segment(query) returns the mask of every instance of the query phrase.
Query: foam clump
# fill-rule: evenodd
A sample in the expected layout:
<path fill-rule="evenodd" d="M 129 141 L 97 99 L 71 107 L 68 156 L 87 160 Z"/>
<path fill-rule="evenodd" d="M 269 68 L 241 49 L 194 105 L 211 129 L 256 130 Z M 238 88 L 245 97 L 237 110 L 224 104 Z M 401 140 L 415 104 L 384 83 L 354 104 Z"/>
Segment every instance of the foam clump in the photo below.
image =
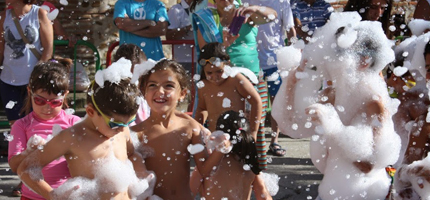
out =
<path fill-rule="evenodd" d="M 282 71 L 289 71 L 299 66 L 301 58 L 301 50 L 300 48 L 296 48 L 295 44 L 294 46 L 286 46 L 281 48 L 276 51 L 276 55 L 278 60 L 278 69 Z"/>
<path fill-rule="evenodd" d="M 412 91 L 427 91 L 425 78 L 426 74 L 424 52 L 425 45 L 430 41 L 430 32 L 417 36 L 413 36 L 408 38 L 398 45 L 396 46 L 395 51 L 397 59 L 404 59 L 403 67 L 408 68 L 416 82 L 416 86 L 412 88 Z"/>
<path fill-rule="evenodd" d="M 82 199 L 83 196 L 86 199 L 96 199 L 103 194 L 113 194 L 121 192 L 128 191 L 130 196 L 134 199 L 145 199 L 152 195 L 154 184 L 155 186 L 155 175 L 152 173 L 143 179 L 139 179 L 136 175 L 130 160 L 122 161 L 117 159 L 112 152 L 106 158 L 98 160 L 93 163 L 95 174 L 93 179 L 90 179 L 82 177 L 77 177 L 69 179 L 63 185 L 56 189 L 54 191 L 55 196 L 60 197 L 57 199 Z"/>
<path fill-rule="evenodd" d="M 430 29 L 430 21 L 428 21 L 421 19 L 412 19 L 408 24 L 408 26 L 411 31 L 413 35 L 418 36 L 424 33 L 425 30 Z"/>
<path fill-rule="evenodd" d="M 95 82 L 101 87 L 103 87 L 105 81 L 108 81 L 115 84 L 119 84 L 119 82 L 123 79 L 130 78 L 132 77 L 131 68 L 131 61 L 124 58 L 122 58 L 115 62 L 107 68 L 102 70 L 97 71 L 95 75 Z"/>
<path fill-rule="evenodd" d="M 149 71 L 155 66 L 157 62 L 151 59 L 146 60 L 148 61 L 143 61 L 142 63 L 138 64 L 135 65 L 131 81 L 132 83 L 136 83 L 137 84 L 140 77 L 145 74 Z"/>
<path fill-rule="evenodd" d="M 246 68 L 242 67 L 231 67 L 227 65 L 224 65 L 224 73 L 222 74 L 222 78 L 226 79 L 228 77 L 235 77 L 238 73 L 242 73 L 244 76 L 248 77 L 250 81 L 254 84 L 258 84 L 258 80 L 256 75 L 250 70 Z"/>
<path fill-rule="evenodd" d="M 209 152 L 214 152 L 212 151 L 216 150 L 224 154 L 228 154 L 232 149 L 233 148 L 233 144 L 229 146 L 226 146 L 225 141 L 229 141 L 230 139 L 230 135 L 219 130 L 212 132 L 211 134 L 206 136 L 204 139 L 206 147 L 207 148 Z"/>
<path fill-rule="evenodd" d="M 278 193 L 279 189 L 279 182 L 280 178 L 277 174 L 273 173 L 268 173 L 260 172 L 260 175 L 263 180 L 266 187 L 268 191 L 271 196 L 275 196 Z"/>
<path fill-rule="evenodd" d="M 414 162 L 408 165 L 403 165 L 397 172 L 394 179 L 395 180 L 394 185 L 396 192 L 395 200 L 406 199 L 417 199 L 430 200 L 430 182 L 429 178 L 430 168 L 430 156 L 428 155 L 425 159 Z M 409 189 L 412 189 L 412 194 L 406 195 L 412 198 L 405 198 L 405 191 L 407 194 Z"/>

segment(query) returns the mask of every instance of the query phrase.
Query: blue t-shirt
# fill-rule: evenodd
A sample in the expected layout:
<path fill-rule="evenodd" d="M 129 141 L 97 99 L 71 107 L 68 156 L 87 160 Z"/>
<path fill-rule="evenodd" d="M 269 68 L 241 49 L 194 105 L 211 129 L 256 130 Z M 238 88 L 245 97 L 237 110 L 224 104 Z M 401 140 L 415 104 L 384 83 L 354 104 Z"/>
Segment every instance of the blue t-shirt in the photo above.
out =
<path fill-rule="evenodd" d="M 308 26 L 309 30 L 309 31 L 313 31 L 317 28 L 322 26 L 326 23 L 330 16 L 333 11 L 333 8 L 332 8 L 330 3 L 328 3 L 324 0 L 316 0 L 314 4 L 311 7 L 309 4 L 302 0 L 292 0 L 291 3 L 291 7 L 293 12 L 293 16 L 301 21 L 303 27 L 304 26 Z"/>
<path fill-rule="evenodd" d="M 126 14 L 130 19 L 139 20 L 143 20 L 143 19 L 156 21 L 154 22 L 164 21 L 168 22 L 168 18 L 167 11 L 165 5 L 161 2 L 157 0 L 146 0 L 143 2 L 137 2 L 133 0 L 118 0 L 115 5 L 114 14 L 114 20 L 119 17 L 123 19 Z M 159 60 L 164 57 L 162 49 L 161 37 L 155 37 L 151 38 L 143 37 L 121 30 L 119 30 L 120 38 L 120 44 L 127 43 L 137 44 L 136 45 L 142 48 L 148 58 L 155 60 Z"/>

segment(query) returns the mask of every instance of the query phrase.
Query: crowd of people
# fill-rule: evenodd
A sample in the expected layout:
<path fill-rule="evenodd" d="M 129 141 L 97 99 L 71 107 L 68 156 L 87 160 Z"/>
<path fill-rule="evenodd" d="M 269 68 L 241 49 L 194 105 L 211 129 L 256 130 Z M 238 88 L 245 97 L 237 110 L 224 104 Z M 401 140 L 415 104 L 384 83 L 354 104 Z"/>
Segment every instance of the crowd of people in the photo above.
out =
<path fill-rule="evenodd" d="M 11 128 L 8 155 L 9 165 L 25 184 L 17 192 L 23 200 L 32 199 L 192 199 L 197 196 L 207 199 L 250 199 L 252 191 L 256 199 L 272 199 L 273 193 L 266 185 L 267 151 L 276 156 L 285 156 L 286 150 L 277 143 L 280 132 L 293 138 L 310 138 L 310 151 L 313 164 L 324 176 L 319 186 L 317 199 L 430 199 L 430 159 L 428 155 L 430 139 L 429 95 L 430 81 L 430 27 L 430 8 L 430 0 L 418 0 L 414 17 L 419 26 L 400 25 L 402 40 L 395 45 L 392 39 L 398 36 L 392 15 L 393 0 L 349 0 L 341 12 L 336 12 L 325 0 L 184 0 L 169 9 L 159 0 L 117 0 L 114 10 L 113 22 L 119 30 L 120 46 L 114 56 L 114 64 L 97 72 L 87 91 L 86 115 L 82 119 L 65 110 L 68 106 L 66 98 L 69 92 L 69 73 L 72 63 L 70 59 L 53 57 L 54 26 L 58 26 L 39 5 L 43 2 L 27 0 L 6 0 L 7 9 L 0 14 L 0 61 L 1 65 L 0 86 L 1 97 Z M 194 44 L 175 45 L 175 58 L 166 60 L 162 48 L 161 35 L 173 40 L 194 40 Z M 176 109 L 190 94 L 190 84 L 196 84 L 195 104 L 192 116 Z M 265 121 L 270 110 L 272 131 L 270 144 L 266 144 Z M 189 76 L 192 62 L 197 65 L 193 78 Z M 63 31 L 57 32 L 60 37 L 71 40 Z M 197 59 L 191 60 L 193 45 Z M 191 158 L 196 165 L 190 174 Z"/>

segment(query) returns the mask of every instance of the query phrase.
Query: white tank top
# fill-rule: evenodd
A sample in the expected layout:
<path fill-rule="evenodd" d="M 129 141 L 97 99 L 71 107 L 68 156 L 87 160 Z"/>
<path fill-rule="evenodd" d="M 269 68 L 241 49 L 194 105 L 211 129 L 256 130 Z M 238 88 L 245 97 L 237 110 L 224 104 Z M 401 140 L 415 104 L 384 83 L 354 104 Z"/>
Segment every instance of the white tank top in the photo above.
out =
<path fill-rule="evenodd" d="M 6 11 L 5 21 L 3 25 L 5 42 L 4 47 L 4 52 L 3 69 L 1 73 L 0 78 L 5 83 L 16 86 L 19 86 L 28 84 L 31 73 L 38 60 L 24 42 L 18 32 L 11 15 L 11 9 Z M 19 20 L 24 33 L 29 40 L 30 44 L 34 45 L 37 50 L 41 53 L 41 44 L 39 34 L 40 25 L 38 16 L 39 8 L 38 6 L 32 5 L 32 9 Z"/>

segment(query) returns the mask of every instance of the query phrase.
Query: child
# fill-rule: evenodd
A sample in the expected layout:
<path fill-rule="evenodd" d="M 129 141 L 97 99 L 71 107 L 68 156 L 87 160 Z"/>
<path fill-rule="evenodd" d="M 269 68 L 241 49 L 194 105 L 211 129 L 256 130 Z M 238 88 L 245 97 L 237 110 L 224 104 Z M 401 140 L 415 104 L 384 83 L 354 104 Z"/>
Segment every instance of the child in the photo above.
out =
<path fill-rule="evenodd" d="M 205 199 L 220 199 L 224 198 L 241 200 L 242 199 L 250 199 L 251 193 L 251 185 L 253 184 L 254 180 L 261 170 L 259 167 L 257 151 L 254 138 L 249 133 L 249 124 L 244 115 L 245 114 L 230 110 L 222 114 L 217 120 L 216 129 L 228 134 L 230 137 L 230 141 L 234 144 L 231 152 L 224 157 L 214 173 L 208 178 L 204 180 L 204 188 L 201 194 Z M 257 193 L 256 196 L 260 196 Z"/>
<path fill-rule="evenodd" d="M 215 131 L 217 118 L 223 113 L 228 110 L 233 110 L 239 112 L 245 112 L 245 99 L 251 106 L 251 110 L 249 118 L 250 124 L 250 134 L 256 139 L 261 117 L 262 109 L 262 104 L 261 99 L 251 82 L 246 77 L 239 73 L 232 77 L 226 78 L 222 75 L 226 72 L 225 68 L 229 63 L 229 57 L 222 44 L 215 42 L 217 43 L 209 43 L 203 47 L 198 61 L 203 68 L 201 75 L 201 80 L 204 85 L 203 87 L 199 87 L 198 92 L 199 99 L 195 119 L 202 124 L 207 122 L 210 131 Z"/>
<path fill-rule="evenodd" d="M 67 114 L 62 108 L 68 107 L 64 101 L 68 92 L 69 78 L 63 74 L 68 74 L 69 67 L 71 66 L 71 59 L 63 59 L 58 61 L 50 61 L 36 65 L 30 76 L 29 83 L 27 88 L 28 94 L 24 108 L 27 115 L 14 123 L 11 129 L 11 134 L 14 139 L 9 143 L 8 160 L 12 171 L 17 172 L 18 166 L 26 156 L 40 146 L 44 144 L 44 140 L 48 138 L 52 133 L 53 125 L 58 125 L 64 129 L 69 127 L 81 119 L 76 116 Z M 56 188 L 66 181 L 70 175 L 65 158 L 60 158 L 49 163 L 43 168 L 42 172 L 46 181 L 51 187 Z M 22 186 L 22 197 L 30 199 L 43 199 L 43 197 L 35 193 L 25 186 Z"/>
<path fill-rule="evenodd" d="M 83 121 L 67 129 L 62 131 L 42 147 L 40 151 L 35 151 L 22 162 L 18 169 L 18 175 L 29 187 L 47 199 L 63 199 L 67 198 L 72 199 L 84 197 L 90 199 L 130 199 L 142 194 L 148 188 L 148 184 L 136 179 L 136 175 L 140 178 L 146 177 L 148 173 L 142 163 L 142 158 L 134 154 L 134 148 L 130 138 L 128 125 L 134 121 L 136 112 L 139 106 L 136 100 L 140 93 L 136 85 L 130 83 L 131 72 L 130 74 L 131 63 L 123 59 L 112 65 L 107 69 L 97 72 L 95 76 L 96 81 L 91 86 L 87 96 L 86 116 Z M 62 156 L 65 156 L 72 178 L 55 191 L 50 187 L 39 172 L 39 168 Z M 133 167 L 130 162 L 133 162 Z"/>
<path fill-rule="evenodd" d="M 123 57 L 131 61 L 132 63 L 131 72 L 133 73 L 135 65 L 142 63 L 148 60 L 145 54 L 141 48 L 134 44 L 128 43 L 129 44 L 124 44 L 120 45 L 113 58 L 114 62 L 118 61 L 119 59 Z"/>
<path fill-rule="evenodd" d="M 200 124 L 186 114 L 176 110 L 177 104 L 186 97 L 189 80 L 184 68 L 175 61 L 165 59 L 160 61 L 141 78 L 141 90 L 151 109 L 151 114 L 147 120 L 131 128 L 133 132 L 136 131 L 139 140 L 149 147 L 149 156 L 145 159 L 145 163 L 148 169 L 154 171 L 157 177 L 157 181 L 154 193 L 165 199 L 193 199 L 189 185 L 190 177 L 190 154 L 187 149 L 187 146 L 190 150 L 196 147 L 202 147 L 199 151 L 195 152 L 194 157 L 196 165 L 203 177 L 207 177 L 210 173 L 213 167 L 222 159 L 223 155 L 221 152 L 217 151 L 207 158 L 202 143 L 202 139 L 201 135 L 204 129 Z"/>
<path fill-rule="evenodd" d="M 148 60 L 145 54 L 141 48 L 134 44 L 123 44 L 121 45 L 120 45 L 114 56 L 114 60 L 115 62 L 119 60 L 119 59 L 123 57 L 126 59 L 130 60 L 132 64 L 131 70 L 132 74 L 137 64 L 139 66 L 138 67 L 146 62 L 148 62 Z M 136 121 L 129 125 L 132 126 L 138 124 L 142 122 L 148 118 L 150 114 L 150 110 L 148 105 L 146 101 L 143 97 L 140 96 L 141 103 L 137 112 L 136 117 Z M 133 83 L 133 79 L 132 77 L 132 81 Z"/>

